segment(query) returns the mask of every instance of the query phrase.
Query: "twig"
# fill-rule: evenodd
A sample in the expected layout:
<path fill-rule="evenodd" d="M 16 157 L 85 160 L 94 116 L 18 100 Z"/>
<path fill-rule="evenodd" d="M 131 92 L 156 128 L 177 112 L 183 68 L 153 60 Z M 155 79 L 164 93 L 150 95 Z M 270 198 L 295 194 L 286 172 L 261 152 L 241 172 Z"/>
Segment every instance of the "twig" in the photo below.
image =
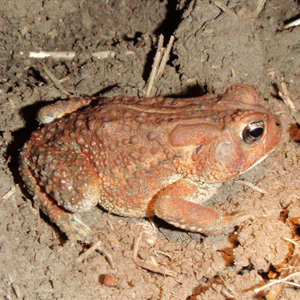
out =
<path fill-rule="evenodd" d="M 162 54 L 163 50 L 163 46 L 164 36 L 162 35 L 160 35 L 158 45 L 157 51 L 155 56 L 154 61 L 150 75 L 147 86 L 146 94 L 145 95 L 146 97 L 150 97 L 154 82 L 155 78 L 156 77 L 158 68 L 161 61 Z"/>
<path fill-rule="evenodd" d="M 219 0 L 212 0 L 213 3 L 222 10 L 230 16 L 237 20 L 239 19 L 238 15 L 231 9 L 227 7 L 225 3 L 223 1 Z"/>
<path fill-rule="evenodd" d="M 46 66 L 45 64 L 43 67 L 43 69 L 44 71 L 53 83 L 57 89 L 61 91 L 63 94 L 70 95 L 70 94 L 63 86 L 59 81 L 51 72 Z"/>

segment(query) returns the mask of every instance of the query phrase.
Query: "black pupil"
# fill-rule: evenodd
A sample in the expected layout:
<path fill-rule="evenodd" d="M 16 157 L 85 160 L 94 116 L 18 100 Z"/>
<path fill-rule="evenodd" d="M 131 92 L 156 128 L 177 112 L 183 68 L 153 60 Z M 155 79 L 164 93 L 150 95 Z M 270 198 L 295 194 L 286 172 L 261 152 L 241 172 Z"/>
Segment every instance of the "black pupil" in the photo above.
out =
<path fill-rule="evenodd" d="M 264 123 L 262 120 L 259 120 L 249 123 L 248 124 L 244 129 L 242 135 L 243 141 L 250 144 L 258 140 L 263 136 L 265 128 Z"/>
<path fill-rule="evenodd" d="M 257 138 L 261 137 L 263 133 L 263 128 L 259 127 L 254 129 L 253 129 L 249 131 L 249 135 L 256 139 Z"/>

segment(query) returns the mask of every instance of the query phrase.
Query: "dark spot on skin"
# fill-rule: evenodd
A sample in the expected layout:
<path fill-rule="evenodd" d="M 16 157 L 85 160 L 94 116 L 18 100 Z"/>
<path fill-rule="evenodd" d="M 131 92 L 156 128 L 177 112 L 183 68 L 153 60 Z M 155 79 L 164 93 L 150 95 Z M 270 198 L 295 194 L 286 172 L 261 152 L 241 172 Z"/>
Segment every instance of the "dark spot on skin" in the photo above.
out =
<path fill-rule="evenodd" d="M 200 150 L 202 149 L 203 145 L 198 146 L 195 150 L 195 153 L 198 154 L 199 154 Z"/>

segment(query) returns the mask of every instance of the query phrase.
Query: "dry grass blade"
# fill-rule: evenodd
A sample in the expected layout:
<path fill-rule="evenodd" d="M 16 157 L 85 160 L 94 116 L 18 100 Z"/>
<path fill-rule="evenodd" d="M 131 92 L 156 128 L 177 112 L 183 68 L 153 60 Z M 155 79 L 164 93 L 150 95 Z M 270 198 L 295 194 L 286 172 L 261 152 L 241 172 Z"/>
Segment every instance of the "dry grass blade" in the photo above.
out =
<path fill-rule="evenodd" d="M 176 273 L 173 271 L 169 270 L 166 268 L 154 265 L 153 263 L 148 262 L 139 260 L 138 257 L 138 253 L 143 233 L 147 233 L 144 231 L 142 232 L 141 232 L 139 236 L 136 240 L 134 244 L 134 261 L 138 266 L 143 268 L 154 273 L 163 274 L 161 275 L 167 276 L 176 277 Z"/>
<path fill-rule="evenodd" d="M 91 52 L 93 53 L 87 52 L 82 52 L 80 53 L 72 51 L 37 51 L 39 52 L 33 51 L 21 51 L 19 52 L 21 56 L 36 59 L 40 59 L 51 58 L 57 60 L 73 60 L 75 56 L 87 56 L 94 57 L 100 60 L 102 59 L 113 58 L 117 55 L 117 53 L 113 51 L 107 50 L 102 50 L 104 51 Z M 134 52 L 129 50 L 125 52 L 125 55 L 131 55 L 135 54 Z"/>
<path fill-rule="evenodd" d="M 98 51 L 100 52 L 96 52 L 92 53 L 92 57 L 95 57 L 99 59 L 105 59 L 111 57 L 115 57 L 116 55 L 116 53 L 112 51 Z"/>
<path fill-rule="evenodd" d="M 70 94 L 62 85 L 59 81 L 51 72 L 46 66 L 45 64 L 43 67 L 43 69 L 44 71 L 53 83 L 57 89 L 61 91 L 63 94 L 70 95 Z"/>
<path fill-rule="evenodd" d="M 150 97 L 156 75 L 157 75 L 157 71 L 159 67 L 161 60 L 163 49 L 164 36 L 162 35 L 160 35 L 158 45 L 157 51 L 155 56 L 154 61 L 147 85 L 147 88 L 145 96 L 148 97 Z"/>
<path fill-rule="evenodd" d="M 8 200 L 10 198 L 14 195 L 16 191 L 16 187 L 15 186 L 13 187 L 6 193 L 1 197 L 5 200 Z"/>
<path fill-rule="evenodd" d="M 162 76 L 172 48 L 174 40 L 174 36 L 171 36 L 166 49 L 164 48 L 163 47 L 163 43 L 164 39 L 163 35 L 160 35 L 158 46 L 151 72 L 147 83 L 147 89 L 145 94 L 146 98 L 152 96 L 152 90 L 154 86 L 154 82 L 156 81 L 156 83 L 161 76 Z"/>
<path fill-rule="evenodd" d="M 157 76 L 158 78 L 162 76 L 163 73 L 167 62 L 169 58 L 170 53 L 173 45 L 174 39 L 175 39 L 173 35 L 171 36 L 165 51 L 162 59 L 158 70 L 157 72 Z"/>
<path fill-rule="evenodd" d="M 300 19 L 298 19 L 296 20 L 291 22 L 287 24 L 286 24 L 279 28 L 279 30 L 289 29 L 290 28 L 295 27 L 300 25 Z"/>
<path fill-rule="evenodd" d="M 86 251 L 80 255 L 77 259 L 77 262 L 82 262 L 84 260 L 94 252 L 96 251 L 99 246 L 100 248 L 101 242 L 100 240 L 97 242 L 91 247 Z"/>
<path fill-rule="evenodd" d="M 255 293 L 258 293 L 263 290 L 277 284 L 281 284 L 278 289 L 281 293 L 281 291 L 283 287 L 283 283 L 289 284 L 300 288 L 300 284 L 298 284 L 288 281 L 289 280 L 295 277 L 300 277 L 300 272 L 295 272 L 283 278 L 275 280 L 270 281 L 269 283 L 261 287 L 254 290 Z M 278 295 L 278 292 L 274 293 L 274 291 L 270 291 L 272 292 L 267 294 L 267 295 L 270 294 L 267 297 L 268 300 L 275 300 Z M 299 262 L 299 257 L 297 258 L 298 262 Z M 272 298 L 269 296 L 272 295 Z M 276 298 L 275 296 L 276 294 Z"/>
<path fill-rule="evenodd" d="M 266 2 L 266 0 L 258 0 L 257 3 L 257 5 L 254 13 L 254 17 L 257 18 L 263 10 L 265 6 Z"/>
<path fill-rule="evenodd" d="M 292 112 L 296 112 L 296 109 L 290 93 L 288 89 L 287 84 L 284 82 L 282 82 L 281 85 L 281 91 L 279 91 L 279 95 L 283 100 L 284 103 L 290 108 Z"/>
<path fill-rule="evenodd" d="M 101 242 L 100 240 L 95 243 L 86 251 L 77 258 L 77 262 L 81 262 L 84 260 L 94 252 L 97 251 L 104 255 L 112 268 L 114 269 L 114 266 L 113 259 L 110 253 L 109 254 L 106 250 L 101 247 Z"/>
<path fill-rule="evenodd" d="M 251 188 L 258 192 L 262 193 L 263 194 L 267 194 L 269 193 L 265 190 L 260 188 L 249 182 L 241 180 L 235 180 L 235 182 L 241 185 L 243 185 Z"/>
<path fill-rule="evenodd" d="M 41 59 L 49 57 L 56 59 L 60 59 L 71 60 L 75 57 L 76 53 L 72 51 L 41 51 L 37 52 L 31 51 L 29 53 L 29 58 L 37 58 Z M 23 53 L 22 51 L 21 54 Z"/>
<path fill-rule="evenodd" d="M 295 246 L 295 249 L 292 257 L 289 261 L 287 265 L 283 268 L 279 279 L 273 280 L 271 281 L 267 284 L 261 287 L 254 290 L 255 293 L 258 293 L 268 288 L 273 287 L 267 292 L 266 296 L 266 300 L 277 300 L 280 295 L 282 291 L 286 284 L 296 287 L 300 288 L 300 285 L 296 283 L 289 281 L 290 280 L 296 277 L 300 277 L 300 272 L 295 270 L 299 270 L 300 262 L 300 250 L 299 246 L 296 242 L 286 238 L 285 240 L 286 240 L 291 243 Z"/>
<path fill-rule="evenodd" d="M 231 9 L 227 7 L 225 3 L 223 1 L 219 0 L 212 0 L 213 3 L 222 10 L 228 14 L 228 15 L 237 20 L 239 19 L 238 15 Z"/>

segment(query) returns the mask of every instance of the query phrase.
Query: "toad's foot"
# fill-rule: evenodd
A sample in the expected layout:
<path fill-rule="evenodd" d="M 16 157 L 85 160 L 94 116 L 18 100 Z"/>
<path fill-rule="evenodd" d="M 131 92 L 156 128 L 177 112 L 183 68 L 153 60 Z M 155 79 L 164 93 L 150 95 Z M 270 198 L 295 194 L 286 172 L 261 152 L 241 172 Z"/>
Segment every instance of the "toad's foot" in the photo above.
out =
<path fill-rule="evenodd" d="M 42 201 L 37 202 L 37 196 L 34 197 L 34 200 L 44 213 L 49 216 L 52 222 L 54 222 L 60 229 L 60 230 L 66 234 L 71 242 L 81 241 L 91 246 L 97 243 L 91 235 L 91 229 L 86 225 L 76 213 L 71 213 L 67 212 L 58 206 L 55 201 L 54 201 L 44 194 L 43 193 L 39 195 L 39 201 L 42 197 Z M 98 245 L 96 249 L 100 253 L 105 256 L 112 268 L 114 264 L 111 255 L 106 249 Z"/>
<path fill-rule="evenodd" d="M 53 104 L 43 107 L 39 112 L 37 118 L 40 124 L 48 124 L 52 122 L 53 120 L 61 118 L 66 115 L 78 110 L 80 108 L 89 105 L 96 98 L 73 98 L 66 101 L 59 101 Z"/>
<path fill-rule="evenodd" d="M 249 211 L 242 211 L 230 216 L 228 216 L 231 220 L 232 227 L 233 226 L 237 226 L 246 221 L 250 219 L 254 219 L 254 215 Z"/>
<path fill-rule="evenodd" d="M 239 226 L 245 221 L 253 218 L 253 214 L 247 211 L 243 211 L 237 213 L 233 215 L 217 215 L 217 216 L 214 221 L 215 222 L 212 227 L 202 231 L 201 230 L 199 231 L 208 234 L 217 235 L 232 231 L 235 226 Z"/>

